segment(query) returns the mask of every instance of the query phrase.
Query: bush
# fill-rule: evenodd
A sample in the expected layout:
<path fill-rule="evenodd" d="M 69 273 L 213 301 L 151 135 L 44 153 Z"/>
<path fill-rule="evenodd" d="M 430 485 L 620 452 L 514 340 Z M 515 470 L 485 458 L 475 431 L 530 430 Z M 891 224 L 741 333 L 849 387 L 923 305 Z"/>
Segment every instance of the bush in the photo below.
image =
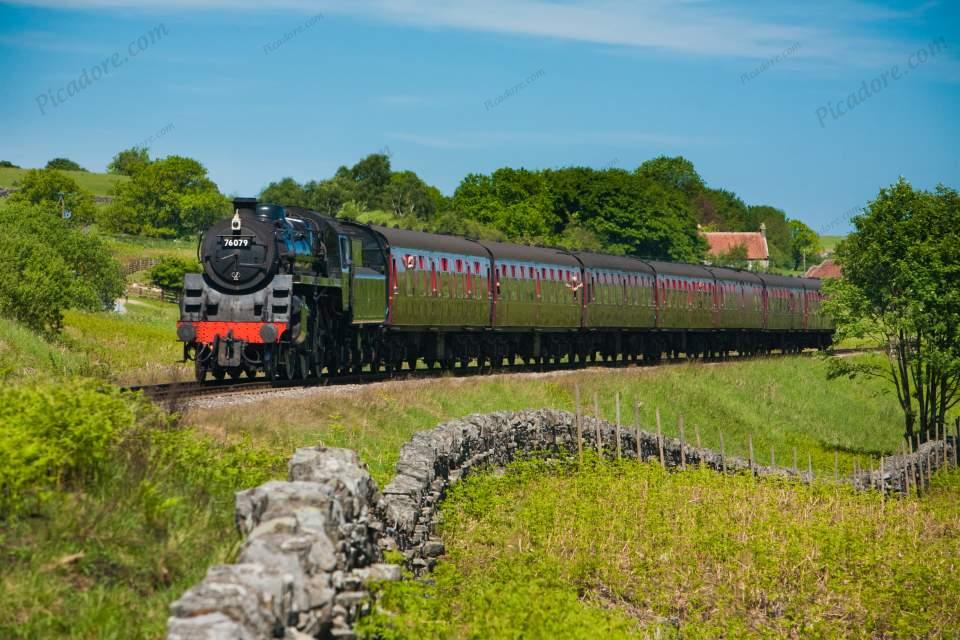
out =
<path fill-rule="evenodd" d="M 55 212 L 57 216 L 61 215 L 60 194 L 63 193 L 63 206 L 72 213 L 72 219 L 77 222 L 88 223 L 94 220 L 96 209 L 92 195 L 84 189 L 71 177 L 53 169 L 43 169 L 41 170 L 29 170 L 17 184 L 17 190 L 9 197 L 10 203 L 23 203 L 37 205 L 50 212 Z"/>
<path fill-rule="evenodd" d="M 124 432 L 135 423 L 135 413 L 116 388 L 90 381 L 81 381 L 60 385 L 27 386 L 23 385 L 0 389 L 0 520 L 18 515 L 46 500 L 56 489 L 75 488 L 99 478 L 110 458 L 112 449 Z"/>
<path fill-rule="evenodd" d="M 164 291 L 181 291 L 183 283 L 185 273 L 197 273 L 201 271 L 201 267 L 196 261 L 173 257 L 165 257 L 149 271 L 150 282 Z"/>
<path fill-rule="evenodd" d="M 17 165 L 7 160 L 0 160 L 0 168 L 21 168 Z"/>
<path fill-rule="evenodd" d="M 19 203 L 0 208 L 0 314 L 10 317 L 39 332 L 49 335 L 58 333 L 62 324 L 62 311 L 67 308 L 100 310 L 110 306 L 115 298 L 122 294 L 124 286 L 119 266 L 96 235 L 79 230 L 46 208 Z"/>
<path fill-rule="evenodd" d="M 69 159 L 59 157 L 50 160 L 46 165 L 45 169 L 53 169 L 69 171 L 87 171 L 77 163 Z"/>

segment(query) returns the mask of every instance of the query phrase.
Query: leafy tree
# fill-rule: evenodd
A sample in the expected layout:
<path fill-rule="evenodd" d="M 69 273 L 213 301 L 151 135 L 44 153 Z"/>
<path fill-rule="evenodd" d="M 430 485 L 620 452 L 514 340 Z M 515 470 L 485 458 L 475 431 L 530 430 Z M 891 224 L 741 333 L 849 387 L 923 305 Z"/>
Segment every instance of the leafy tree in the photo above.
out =
<path fill-rule="evenodd" d="M 355 185 L 351 179 L 340 176 L 318 182 L 312 181 L 305 186 L 309 208 L 327 215 L 336 216 L 340 210 L 347 202 L 355 200 Z"/>
<path fill-rule="evenodd" d="M 638 167 L 635 172 L 638 176 L 645 177 L 669 189 L 675 189 L 682 192 L 689 197 L 693 197 L 704 189 L 704 183 L 694 167 L 693 163 L 681 156 L 673 157 L 661 156 L 645 162 Z"/>
<path fill-rule="evenodd" d="M 793 268 L 796 269 L 807 263 L 807 258 L 815 256 L 822 251 L 818 234 L 811 229 L 805 224 L 798 220 L 789 220 L 789 226 L 791 233 L 791 255 L 793 259 Z"/>
<path fill-rule="evenodd" d="M 46 165 L 45 169 L 51 169 L 67 171 L 86 171 L 86 169 L 82 168 L 79 164 L 66 158 L 62 158 L 58 157 L 50 160 Z"/>
<path fill-rule="evenodd" d="M 707 188 L 693 197 L 693 204 L 697 217 L 697 221 L 704 225 L 727 231 L 756 231 L 759 227 L 759 223 L 753 220 L 745 203 L 734 193 L 726 190 Z"/>
<path fill-rule="evenodd" d="M 104 217 L 105 226 L 114 231 L 158 237 L 177 237 L 191 234 L 206 228 L 216 220 L 230 214 L 229 202 L 219 191 L 215 183 L 208 178 L 206 169 L 196 160 L 179 156 L 170 156 L 151 163 L 132 176 L 131 180 L 117 185 L 115 199 Z"/>
<path fill-rule="evenodd" d="M 393 172 L 382 197 L 396 216 L 413 216 L 423 219 L 430 218 L 437 211 L 438 203 L 442 205 L 443 197 L 439 190 L 428 185 L 412 171 Z"/>
<path fill-rule="evenodd" d="M 741 243 L 733 247 L 729 250 L 717 256 L 713 262 L 718 266 L 740 269 L 746 269 L 749 265 L 747 247 Z"/>
<path fill-rule="evenodd" d="M 132 176 L 147 166 L 151 162 L 147 148 L 135 146 L 129 149 L 122 150 L 115 155 L 107 168 L 109 173 L 121 175 Z"/>
<path fill-rule="evenodd" d="M 935 193 L 915 190 L 902 177 L 896 184 L 882 190 L 864 212 L 853 219 L 855 230 L 838 247 L 836 253 L 844 278 L 826 283 L 829 298 L 825 308 L 836 320 L 838 340 L 848 337 L 869 337 L 886 346 L 885 362 L 864 358 L 831 360 L 831 376 L 871 376 L 888 380 L 894 388 L 904 416 L 904 436 L 912 445 L 927 440 L 935 429 L 942 429 L 948 413 L 960 399 L 960 197 L 955 190 L 940 186 Z"/>
<path fill-rule="evenodd" d="M 118 263 L 112 259 L 102 242 L 95 234 L 83 231 L 61 219 L 56 209 L 19 202 L 0 209 L 0 314 L 18 321 L 34 330 L 47 335 L 57 334 L 62 326 L 62 311 L 68 308 L 99 310 L 110 307 L 123 290 L 124 284 Z"/>
<path fill-rule="evenodd" d="M 165 257 L 149 271 L 149 277 L 152 284 L 165 292 L 180 292 L 183 287 L 184 275 L 188 273 L 198 273 L 203 269 L 195 260 L 188 260 L 176 257 Z"/>
<path fill-rule="evenodd" d="M 261 202 L 284 206 L 289 206 L 308 207 L 308 198 L 304 188 L 295 180 L 291 177 L 286 177 L 277 182 L 271 182 L 261 192 L 257 198 Z"/>
<path fill-rule="evenodd" d="M 60 193 L 64 194 L 63 199 L 63 206 L 73 214 L 73 219 L 82 223 L 92 222 L 97 212 L 92 195 L 81 187 L 72 177 L 53 169 L 34 169 L 28 171 L 18 183 L 18 188 L 9 198 L 11 203 L 24 203 L 37 205 L 46 211 L 60 213 Z"/>
<path fill-rule="evenodd" d="M 7 160 L 0 160 L 0 168 L 21 168 L 17 165 Z"/>
<path fill-rule="evenodd" d="M 756 227 L 743 230 L 755 231 L 759 229 L 761 224 L 765 225 L 771 266 L 778 268 L 794 268 L 794 262 L 792 257 L 791 238 L 791 233 L 786 214 L 780 209 L 767 205 L 748 206 L 748 218 Z"/>
<path fill-rule="evenodd" d="M 391 179 L 391 169 L 389 156 L 381 153 L 369 154 L 348 170 L 345 176 L 342 167 L 337 174 L 342 177 L 349 177 L 355 185 L 355 199 L 362 203 L 367 209 L 374 209 L 383 208 L 383 198 L 385 190 Z"/>

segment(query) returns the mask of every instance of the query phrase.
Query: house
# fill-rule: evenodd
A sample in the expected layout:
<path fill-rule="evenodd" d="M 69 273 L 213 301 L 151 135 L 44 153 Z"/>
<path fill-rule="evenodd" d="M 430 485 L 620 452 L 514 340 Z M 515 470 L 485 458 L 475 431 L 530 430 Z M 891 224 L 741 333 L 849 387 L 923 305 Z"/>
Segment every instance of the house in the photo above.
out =
<path fill-rule="evenodd" d="M 840 278 L 842 274 L 841 266 L 832 258 L 825 258 L 820 264 L 811 266 L 803 275 L 808 278 L 826 279 L 827 278 Z"/>
<path fill-rule="evenodd" d="M 706 263 L 710 265 L 712 260 L 729 253 L 738 246 L 742 246 L 746 248 L 747 269 L 755 271 L 766 271 L 769 267 L 769 251 L 766 236 L 766 226 L 762 223 L 759 232 L 700 232 L 709 245 Z"/>

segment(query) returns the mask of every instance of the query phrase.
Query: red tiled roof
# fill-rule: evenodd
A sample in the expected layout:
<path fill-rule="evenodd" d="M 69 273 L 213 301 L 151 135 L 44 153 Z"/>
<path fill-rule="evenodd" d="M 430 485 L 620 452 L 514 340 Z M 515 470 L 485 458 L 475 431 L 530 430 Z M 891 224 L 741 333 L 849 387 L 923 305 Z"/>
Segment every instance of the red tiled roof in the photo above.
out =
<path fill-rule="evenodd" d="M 769 253 L 766 239 L 761 232 L 704 232 L 703 234 L 709 245 L 708 253 L 717 256 L 727 253 L 737 246 L 742 245 L 746 247 L 748 260 L 769 260 Z"/>
<path fill-rule="evenodd" d="M 842 273 L 841 267 L 832 258 L 827 258 L 820 264 L 811 266 L 805 273 L 805 277 L 822 279 L 829 278 L 837 278 L 841 277 Z"/>

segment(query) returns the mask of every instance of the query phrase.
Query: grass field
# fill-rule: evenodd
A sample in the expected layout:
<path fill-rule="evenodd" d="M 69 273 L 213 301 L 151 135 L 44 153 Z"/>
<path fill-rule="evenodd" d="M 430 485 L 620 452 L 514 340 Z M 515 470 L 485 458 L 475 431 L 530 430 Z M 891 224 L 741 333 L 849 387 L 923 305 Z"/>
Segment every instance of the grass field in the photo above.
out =
<path fill-rule="evenodd" d="M 116 183 L 130 180 L 127 176 L 102 173 L 75 171 L 61 171 L 77 182 L 79 186 L 95 195 L 108 196 L 113 195 L 113 188 Z M 0 187 L 8 188 L 17 186 L 17 182 L 25 175 L 28 169 L 8 168 L 4 167 L 0 169 Z"/>
<path fill-rule="evenodd" d="M 833 235 L 824 235 L 820 237 L 821 246 L 824 250 L 832 253 L 836 248 L 837 244 L 847 236 Z"/>
<path fill-rule="evenodd" d="M 402 638 L 952 638 L 960 636 L 960 569 L 960 472 L 943 475 L 923 499 L 890 500 L 829 485 L 807 487 L 699 471 L 668 473 L 653 464 L 592 462 L 584 466 L 524 462 L 511 466 L 506 474 L 474 476 L 454 490 L 442 508 L 442 535 L 448 552 L 429 581 L 386 585 L 373 618 L 363 621 L 364 637 Z"/>
<path fill-rule="evenodd" d="M 445 420 L 475 412 L 547 407 L 572 410 L 574 385 L 579 385 L 585 400 L 599 394 L 601 413 L 610 420 L 614 418 L 614 392 L 622 393 L 625 421 L 632 424 L 633 401 L 641 402 L 641 427 L 655 430 L 655 409 L 660 408 L 664 432 L 676 436 L 679 415 L 684 414 L 688 439 L 699 429 L 704 446 L 719 447 L 719 434 L 722 429 L 727 452 L 746 456 L 748 435 L 752 435 L 757 457 L 768 460 L 773 445 L 781 462 L 791 457 L 794 446 L 805 465 L 808 453 L 816 470 L 832 473 L 836 450 L 843 473 L 851 471 L 858 455 L 862 466 L 872 457 L 895 450 L 900 444 L 901 420 L 896 402 L 877 381 L 826 380 L 826 364 L 816 357 L 782 358 L 720 364 L 687 364 L 657 368 L 593 369 L 546 376 L 508 376 L 451 378 L 329 389 L 318 394 L 262 400 L 252 412 L 246 404 L 206 410 L 186 417 L 192 425 L 228 440 L 245 436 L 272 449 L 292 451 L 295 447 L 320 443 L 357 449 L 381 484 L 391 476 L 400 445 L 416 430 L 429 428 Z"/>
<path fill-rule="evenodd" d="M 85 356 L 90 366 L 108 371 L 110 379 L 120 384 L 146 384 L 193 378 L 192 368 L 178 362 L 182 357 L 182 344 L 177 342 L 175 329 L 179 311 L 176 304 L 141 298 L 129 298 L 125 304 L 126 313 L 104 312 L 88 312 L 68 310 L 65 315 L 64 343 L 73 353 Z"/>
<path fill-rule="evenodd" d="M 711 365 L 697 364 L 648 369 L 591 370 L 536 376 L 453 378 L 322 389 L 318 392 L 188 413 L 180 420 L 186 431 L 150 430 L 150 438 L 134 437 L 162 454 L 124 453 L 116 475 L 82 491 L 65 492 L 32 518 L 0 526 L 0 637 L 151 638 L 162 636 L 168 603 L 204 573 L 207 565 L 230 558 L 239 541 L 232 523 L 234 489 L 286 474 L 284 462 L 296 446 L 323 444 L 356 448 L 382 486 L 392 475 L 400 446 L 416 431 L 473 412 L 548 406 L 571 409 L 574 383 L 587 398 L 598 391 L 604 416 L 613 417 L 613 391 L 643 402 L 642 426 L 652 428 L 654 407 L 661 407 L 665 431 L 676 434 L 676 419 L 682 410 L 689 435 L 698 426 L 705 445 L 716 445 L 717 433 L 723 428 L 728 452 L 744 454 L 748 432 L 760 453 L 772 443 L 784 457 L 793 445 L 811 454 L 818 471 L 832 473 L 834 449 L 839 451 L 842 472 L 849 472 L 858 454 L 862 461 L 898 446 L 900 425 L 894 401 L 876 383 L 825 380 L 825 364 L 814 358 L 789 358 Z M 520 543 L 527 554 L 542 534 L 556 537 L 571 524 L 560 517 L 533 525 L 521 518 L 566 513 L 574 497 L 591 514 L 643 506 L 624 502 L 620 494 L 639 493 L 643 483 L 662 485 L 658 509 L 683 499 L 703 507 L 703 522 L 739 502 L 754 504 L 742 485 L 705 484 L 698 490 L 670 484 L 647 471 L 598 468 L 594 478 L 561 473 L 521 472 L 521 480 L 503 485 L 465 484 L 463 489 L 481 493 L 456 495 L 446 508 L 451 556 L 436 576 L 438 590 L 459 581 L 472 589 L 440 595 L 419 584 L 405 584 L 383 600 L 402 637 L 417 637 L 406 625 L 426 618 L 403 593 L 435 605 L 436 619 L 417 634 L 489 637 L 507 629 L 533 629 L 510 617 L 525 597 L 538 599 L 531 612 L 568 612 L 558 619 L 590 623 L 607 636 L 637 627 L 634 616 L 621 610 L 623 600 L 650 586 L 648 582 L 620 583 L 608 565 L 621 561 L 608 554 L 614 535 L 603 521 L 583 518 L 565 558 L 584 558 L 583 545 L 596 544 L 591 565 L 612 591 L 587 589 L 554 558 L 538 553 L 501 567 L 493 561 Z M 141 375 L 144 362 L 164 359 L 153 350 L 171 311 L 156 303 L 123 319 L 109 314 L 70 314 L 67 333 L 72 353 L 90 354 L 113 371 Z M 520 538 L 500 526 L 488 500 L 502 494 L 511 504 L 503 516 L 536 538 Z M 774 505 L 809 504 L 789 491 L 779 496 L 757 493 L 757 510 L 772 515 Z M 929 532 L 906 529 L 921 521 L 916 519 L 891 530 L 915 536 L 904 540 L 941 540 L 942 521 L 928 518 Z M 893 508 L 840 500 L 833 512 L 838 519 Z M 669 616 L 670 591 L 649 593 L 648 611 Z M 456 563 L 458 548 L 474 550 L 479 546 L 490 552 L 471 567 Z M 677 554 L 689 548 L 679 535 L 660 539 L 659 553 Z M 856 614 L 858 591 L 838 595 L 844 616 Z M 479 597 L 488 598 L 490 626 L 477 622 Z M 626 576 L 645 566 L 632 554 L 621 567 Z M 493 593 L 517 594 L 506 609 L 498 609 Z M 757 576 L 775 576 L 769 560 L 757 560 Z M 719 578 L 711 584 L 718 602 L 729 597 Z M 50 354 L 37 345 L 34 361 L 45 363 Z M 742 531 L 762 536 L 775 530 L 766 526 Z M 138 317 L 143 321 L 136 333 L 123 324 Z M 383 637 L 397 637 L 380 617 L 370 622 L 390 631 Z M 641 529 L 635 527 L 615 533 L 636 538 Z M 569 500 L 550 508 L 547 499 Z"/>
<path fill-rule="evenodd" d="M 110 252 L 121 264 L 125 264 L 132 260 L 139 258 L 151 258 L 174 257 L 190 260 L 196 260 L 197 252 L 197 240 L 193 238 L 165 240 L 136 236 L 116 235 L 114 236 L 105 236 L 105 241 Z"/>

